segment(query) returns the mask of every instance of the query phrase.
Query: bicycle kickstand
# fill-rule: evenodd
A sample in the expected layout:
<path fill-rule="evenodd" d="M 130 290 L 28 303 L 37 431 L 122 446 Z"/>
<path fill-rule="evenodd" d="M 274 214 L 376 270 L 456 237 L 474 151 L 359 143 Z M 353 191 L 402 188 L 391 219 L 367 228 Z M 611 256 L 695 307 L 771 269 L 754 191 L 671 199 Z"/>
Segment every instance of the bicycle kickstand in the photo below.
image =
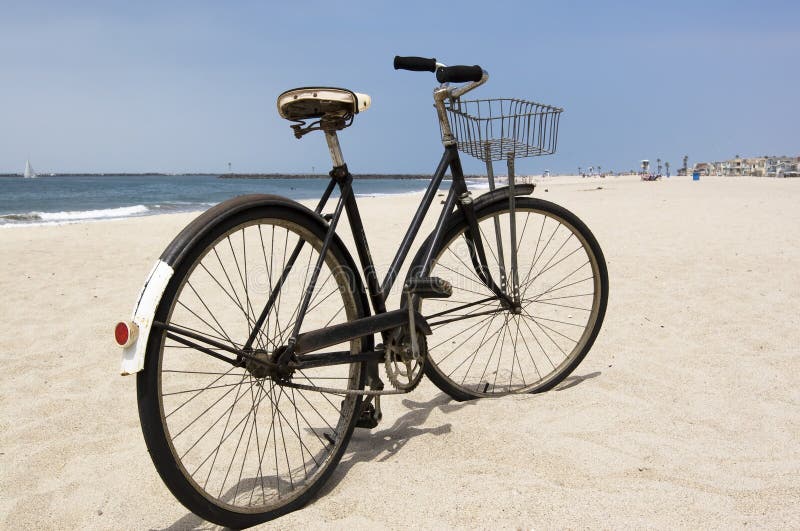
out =
<path fill-rule="evenodd" d="M 380 403 L 380 395 L 373 395 L 366 398 L 362 404 L 360 415 L 356 423 L 356 427 L 360 428 L 371 429 L 376 428 L 382 419 L 382 413 Z"/>

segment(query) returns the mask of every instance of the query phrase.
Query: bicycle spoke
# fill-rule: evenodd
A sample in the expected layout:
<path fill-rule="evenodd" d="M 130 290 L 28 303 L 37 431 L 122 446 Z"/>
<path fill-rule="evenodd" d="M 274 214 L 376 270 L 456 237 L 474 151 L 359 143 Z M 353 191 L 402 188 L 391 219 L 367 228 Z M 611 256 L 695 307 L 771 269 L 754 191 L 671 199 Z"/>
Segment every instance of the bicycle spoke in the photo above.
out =
<path fill-rule="evenodd" d="M 232 415 L 236 405 L 243 395 L 239 395 L 237 390 L 237 395 L 234 400 L 234 401 L 195 441 L 192 445 L 190 445 L 179 458 L 184 459 L 189 452 L 196 447 L 199 442 L 215 427 L 218 422 L 228 414 L 230 419 Z M 202 414 L 195 419 L 182 430 L 175 435 L 173 435 L 173 441 L 190 427 L 211 408 L 207 408 Z M 222 443 L 231 435 L 238 424 L 222 439 Z M 220 443 L 217 448 L 222 444 Z"/>
<path fill-rule="evenodd" d="M 479 377 L 478 383 L 483 382 L 486 372 L 493 357 L 498 343 L 505 334 L 505 326 L 507 322 L 507 317 L 503 316 L 504 321 L 498 330 L 498 334 L 495 340 L 484 368 L 480 378 Z M 502 346 L 501 348 L 498 357 L 502 357 Z"/>
<path fill-rule="evenodd" d="M 180 323 L 173 321 L 172 322 L 172 326 L 178 327 L 207 337 L 225 342 L 226 341 L 231 343 L 234 348 L 241 348 L 234 343 L 229 337 L 221 337 L 221 336 L 212 334 L 207 331 L 202 331 Z M 174 345 L 170 345 L 171 348 L 178 348 L 178 346 Z M 188 347 L 180 347 L 183 348 L 190 348 Z M 216 348 L 213 349 L 217 350 Z"/>
<path fill-rule="evenodd" d="M 473 350 L 471 354 L 464 358 L 465 359 L 448 374 L 449 377 L 457 370 L 469 359 L 471 359 L 470 365 L 467 370 L 467 374 L 474 361 L 475 357 L 478 353 L 481 347 L 495 335 L 493 333 L 487 340 L 486 336 L 491 328 L 491 326 L 498 314 L 494 314 L 491 318 L 487 326 L 478 346 Z M 441 362 L 445 361 L 445 358 L 442 358 Z M 455 348 L 451 353 L 451 354 L 455 352 Z"/>
<path fill-rule="evenodd" d="M 553 368 L 555 368 L 557 364 L 554 364 L 536 335 L 528 323 L 525 319 L 518 316 L 524 324 L 539 347 L 542 353 L 547 359 L 550 363 Z M 554 341 L 553 343 L 558 347 L 558 346 Z"/>
<path fill-rule="evenodd" d="M 457 347 L 453 349 L 446 355 L 441 358 L 441 362 L 446 361 L 447 358 L 455 352 L 469 340 L 480 332 L 483 328 L 481 325 L 487 321 L 492 321 L 497 314 L 495 314 L 485 318 L 484 320 L 480 322 L 474 327 L 475 329 L 472 334 L 462 341 Z M 471 330 L 471 328 L 467 327 L 433 347 L 430 347 L 429 350 L 433 350 L 445 343 L 450 341 L 459 335 Z M 487 328 L 491 326 L 491 322 L 487 324 Z"/>
<path fill-rule="evenodd" d="M 522 380 L 522 386 L 525 387 L 526 385 L 524 376 L 524 372 L 521 364 L 517 356 L 517 347 L 519 339 L 519 323 L 517 319 L 516 324 L 516 331 L 514 339 L 512 343 L 513 345 L 513 352 L 512 350 L 513 357 L 511 369 L 511 373 L 509 377 L 509 389 L 511 389 L 512 384 L 513 380 L 514 370 L 514 362 L 516 362 L 519 368 L 520 372 L 520 376 Z M 524 233 L 524 227 L 523 230 Z"/>
<path fill-rule="evenodd" d="M 229 235 L 226 239 L 227 239 L 233 260 L 240 280 L 244 289 L 245 306 L 242 309 L 248 322 L 248 326 L 252 326 L 256 322 L 255 312 L 252 308 L 249 297 L 246 276 L 246 263 L 244 264 L 245 270 L 245 274 L 243 275 L 242 270 L 236 257 L 236 253 Z M 243 248 L 244 250 L 244 229 L 241 230 Z M 251 310 L 253 314 L 252 319 L 250 314 Z M 246 251 L 245 254 L 244 259 L 246 259 Z M 248 331 L 251 332 L 252 328 Z"/>
<path fill-rule="evenodd" d="M 538 376 L 538 379 L 541 380 L 542 376 L 534 359 L 533 354 L 530 349 L 525 338 L 525 334 L 524 333 L 519 336 L 522 340 L 524 346 L 529 355 L 529 358 Z M 518 329 L 519 329 L 519 325 L 521 320 L 518 315 L 515 316 L 516 320 Z"/>
<path fill-rule="evenodd" d="M 481 347 L 482 347 L 494 338 L 499 335 L 503 328 L 502 324 L 498 329 L 494 331 L 491 335 L 481 342 L 477 348 L 473 352 L 470 357 L 471 359 L 469 366 L 468 366 L 461 383 L 464 384 L 467 378 L 476 359 Z M 449 376 L 463 364 L 466 360 L 466 359 L 448 375 Z"/>
<path fill-rule="evenodd" d="M 203 391 L 212 389 L 225 388 L 233 386 L 240 386 L 240 383 L 232 383 L 230 384 L 223 384 L 216 386 L 210 386 L 198 389 L 190 389 L 167 393 L 162 393 L 163 397 L 199 391 Z"/>
<path fill-rule="evenodd" d="M 198 396 L 206 389 L 202 389 L 204 390 L 199 391 L 176 408 L 169 413 L 165 415 L 165 418 L 170 416 L 179 410 L 185 405 Z M 217 378 L 212 381 L 210 385 L 212 385 L 221 379 L 221 378 L 237 368 L 238 367 L 232 367 L 228 372 L 224 373 Z M 163 391 L 162 394 L 163 397 Z"/>
<path fill-rule="evenodd" d="M 443 264 L 437 264 L 446 268 L 452 272 L 459 275 L 467 280 L 473 280 L 476 284 L 480 285 L 484 284 L 477 275 L 474 271 L 474 267 L 471 265 L 467 265 L 464 260 L 448 247 L 447 251 L 459 261 L 466 271 L 469 271 L 472 275 L 474 279 L 470 279 L 464 275 L 461 274 Z M 469 247 L 469 244 L 466 239 L 462 236 L 463 241 L 465 246 Z"/>
<path fill-rule="evenodd" d="M 255 317 L 251 321 L 251 317 L 246 309 L 242 307 L 240 302 L 232 296 L 230 294 L 218 280 L 201 262 L 199 265 L 214 281 L 217 286 L 219 286 L 234 304 L 244 315 L 251 330 L 255 323 Z M 200 301 L 209 313 L 211 314 L 210 310 L 194 287 L 193 288 L 190 283 L 190 287 Z M 263 333 L 259 333 L 259 339 L 263 339 L 264 337 Z M 212 317 L 216 320 L 216 319 L 212 313 Z M 262 343 L 260 348 L 264 348 Z"/>
<path fill-rule="evenodd" d="M 590 264 L 589 259 L 583 263 L 563 277 L 559 281 L 554 284 L 547 290 L 539 295 L 539 296 L 550 291 L 557 289 L 562 289 L 558 287 L 563 282 L 586 266 Z M 531 285 L 533 281 L 525 284 L 525 293 L 527 293 L 527 288 Z M 567 287 L 573 284 L 569 284 L 563 287 Z M 593 276 L 588 278 L 594 279 Z M 536 298 L 537 296 L 532 297 Z"/>
<path fill-rule="evenodd" d="M 534 253 L 533 261 L 524 279 L 520 284 L 525 284 L 530 276 L 531 273 L 538 262 L 544 254 L 547 248 L 555 235 L 557 231 L 561 226 L 561 222 L 557 222 L 557 224 L 538 256 L 536 255 L 536 251 L 538 251 L 539 242 L 537 239 L 537 244 L 536 249 Z M 544 228 L 544 224 L 547 218 L 544 218 L 543 221 L 542 229 Z M 541 233 L 540 236 L 541 239 Z"/>

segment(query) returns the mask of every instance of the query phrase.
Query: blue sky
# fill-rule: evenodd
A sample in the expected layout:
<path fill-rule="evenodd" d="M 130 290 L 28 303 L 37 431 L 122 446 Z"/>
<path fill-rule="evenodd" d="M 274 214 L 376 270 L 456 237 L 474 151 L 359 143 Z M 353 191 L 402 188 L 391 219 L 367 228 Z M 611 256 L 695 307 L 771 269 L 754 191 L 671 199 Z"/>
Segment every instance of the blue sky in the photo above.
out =
<path fill-rule="evenodd" d="M 331 166 L 321 134 L 296 140 L 276 112 L 275 99 L 284 89 L 310 85 L 342 86 L 372 95 L 374 106 L 339 137 L 352 172 L 421 173 L 433 171 L 441 151 L 431 97 L 433 75 L 392 70 L 394 54 L 432 56 L 448 64 L 479 64 L 490 72 L 490 83 L 473 93 L 476 97 L 520 97 L 564 107 L 557 155 L 518 161 L 518 172 L 571 171 L 592 165 L 619 170 L 635 168 L 641 158 L 668 160 L 676 169 L 685 153 L 694 161 L 767 154 L 799 154 L 800 2 L 412 2 L 306 2 L 0 2 L 0 172 L 21 171 L 28 157 L 37 171 L 109 172 L 114 171 L 226 171 L 228 161 L 237 172 L 321 172 Z M 479 173 L 482 163 L 465 158 L 465 171 Z"/>

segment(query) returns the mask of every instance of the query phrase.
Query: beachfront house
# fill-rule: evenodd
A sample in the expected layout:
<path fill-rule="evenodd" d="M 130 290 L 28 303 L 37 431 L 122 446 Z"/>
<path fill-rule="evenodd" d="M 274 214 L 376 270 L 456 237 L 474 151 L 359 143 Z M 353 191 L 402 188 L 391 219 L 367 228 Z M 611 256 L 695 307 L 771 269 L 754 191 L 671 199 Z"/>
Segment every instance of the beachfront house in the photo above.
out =
<path fill-rule="evenodd" d="M 712 162 L 702 162 L 694 165 L 693 172 L 697 172 L 702 175 L 735 176 L 778 177 L 789 177 L 800 176 L 800 157 L 770 156 L 747 158 L 742 158 L 737 155 L 734 159 Z"/>
<path fill-rule="evenodd" d="M 771 177 L 795 177 L 800 176 L 800 157 L 767 157 L 765 160 L 766 167 L 765 171 L 765 175 Z"/>

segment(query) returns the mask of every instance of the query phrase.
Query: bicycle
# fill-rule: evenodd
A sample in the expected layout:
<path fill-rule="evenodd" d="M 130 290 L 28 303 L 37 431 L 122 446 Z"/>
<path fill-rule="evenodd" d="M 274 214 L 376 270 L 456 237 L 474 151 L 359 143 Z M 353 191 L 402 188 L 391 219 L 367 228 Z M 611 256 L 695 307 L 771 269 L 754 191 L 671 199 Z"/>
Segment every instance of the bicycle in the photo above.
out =
<path fill-rule="evenodd" d="M 514 158 L 554 153 L 560 109 L 522 100 L 462 100 L 462 96 L 487 82 L 489 74 L 478 66 L 451 66 L 420 57 L 395 57 L 394 69 L 434 72 L 440 84 L 433 96 L 445 151 L 383 281 L 379 281 L 337 134 L 370 106 L 369 96 L 338 88 L 314 87 L 289 90 L 278 97 L 278 114 L 289 120 L 298 139 L 315 130 L 324 132 L 333 164 L 329 183 L 314 210 L 275 195 L 244 195 L 213 206 L 183 229 L 162 254 L 139 295 L 132 320 L 118 323 L 114 338 L 123 348 L 122 374 L 137 374 L 137 396 L 141 425 L 149 453 L 163 481 L 180 502 L 200 517 L 228 527 L 247 527 L 300 508 L 316 494 L 339 462 L 355 427 L 374 428 L 381 419 L 380 396 L 413 391 L 424 374 L 455 400 L 547 391 L 563 380 L 585 357 L 600 330 L 607 304 L 608 278 L 604 256 L 593 234 L 575 215 L 558 205 L 530 196 L 535 186 L 514 182 Z M 434 229 L 419 247 L 406 276 L 399 309 L 387 310 L 386 300 L 448 169 L 452 181 Z M 469 192 L 459 158 L 460 150 L 486 161 L 491 191 L 474 198 Z M 343 213 L 347 214 L 358 257 L 357 264 L 336 232 Z M 506 159 L 509 164 L 509 186 L 496 188 L 491 161 Z M 337 186 L 340 194 L 331 215 L 322 213 Z"/>

